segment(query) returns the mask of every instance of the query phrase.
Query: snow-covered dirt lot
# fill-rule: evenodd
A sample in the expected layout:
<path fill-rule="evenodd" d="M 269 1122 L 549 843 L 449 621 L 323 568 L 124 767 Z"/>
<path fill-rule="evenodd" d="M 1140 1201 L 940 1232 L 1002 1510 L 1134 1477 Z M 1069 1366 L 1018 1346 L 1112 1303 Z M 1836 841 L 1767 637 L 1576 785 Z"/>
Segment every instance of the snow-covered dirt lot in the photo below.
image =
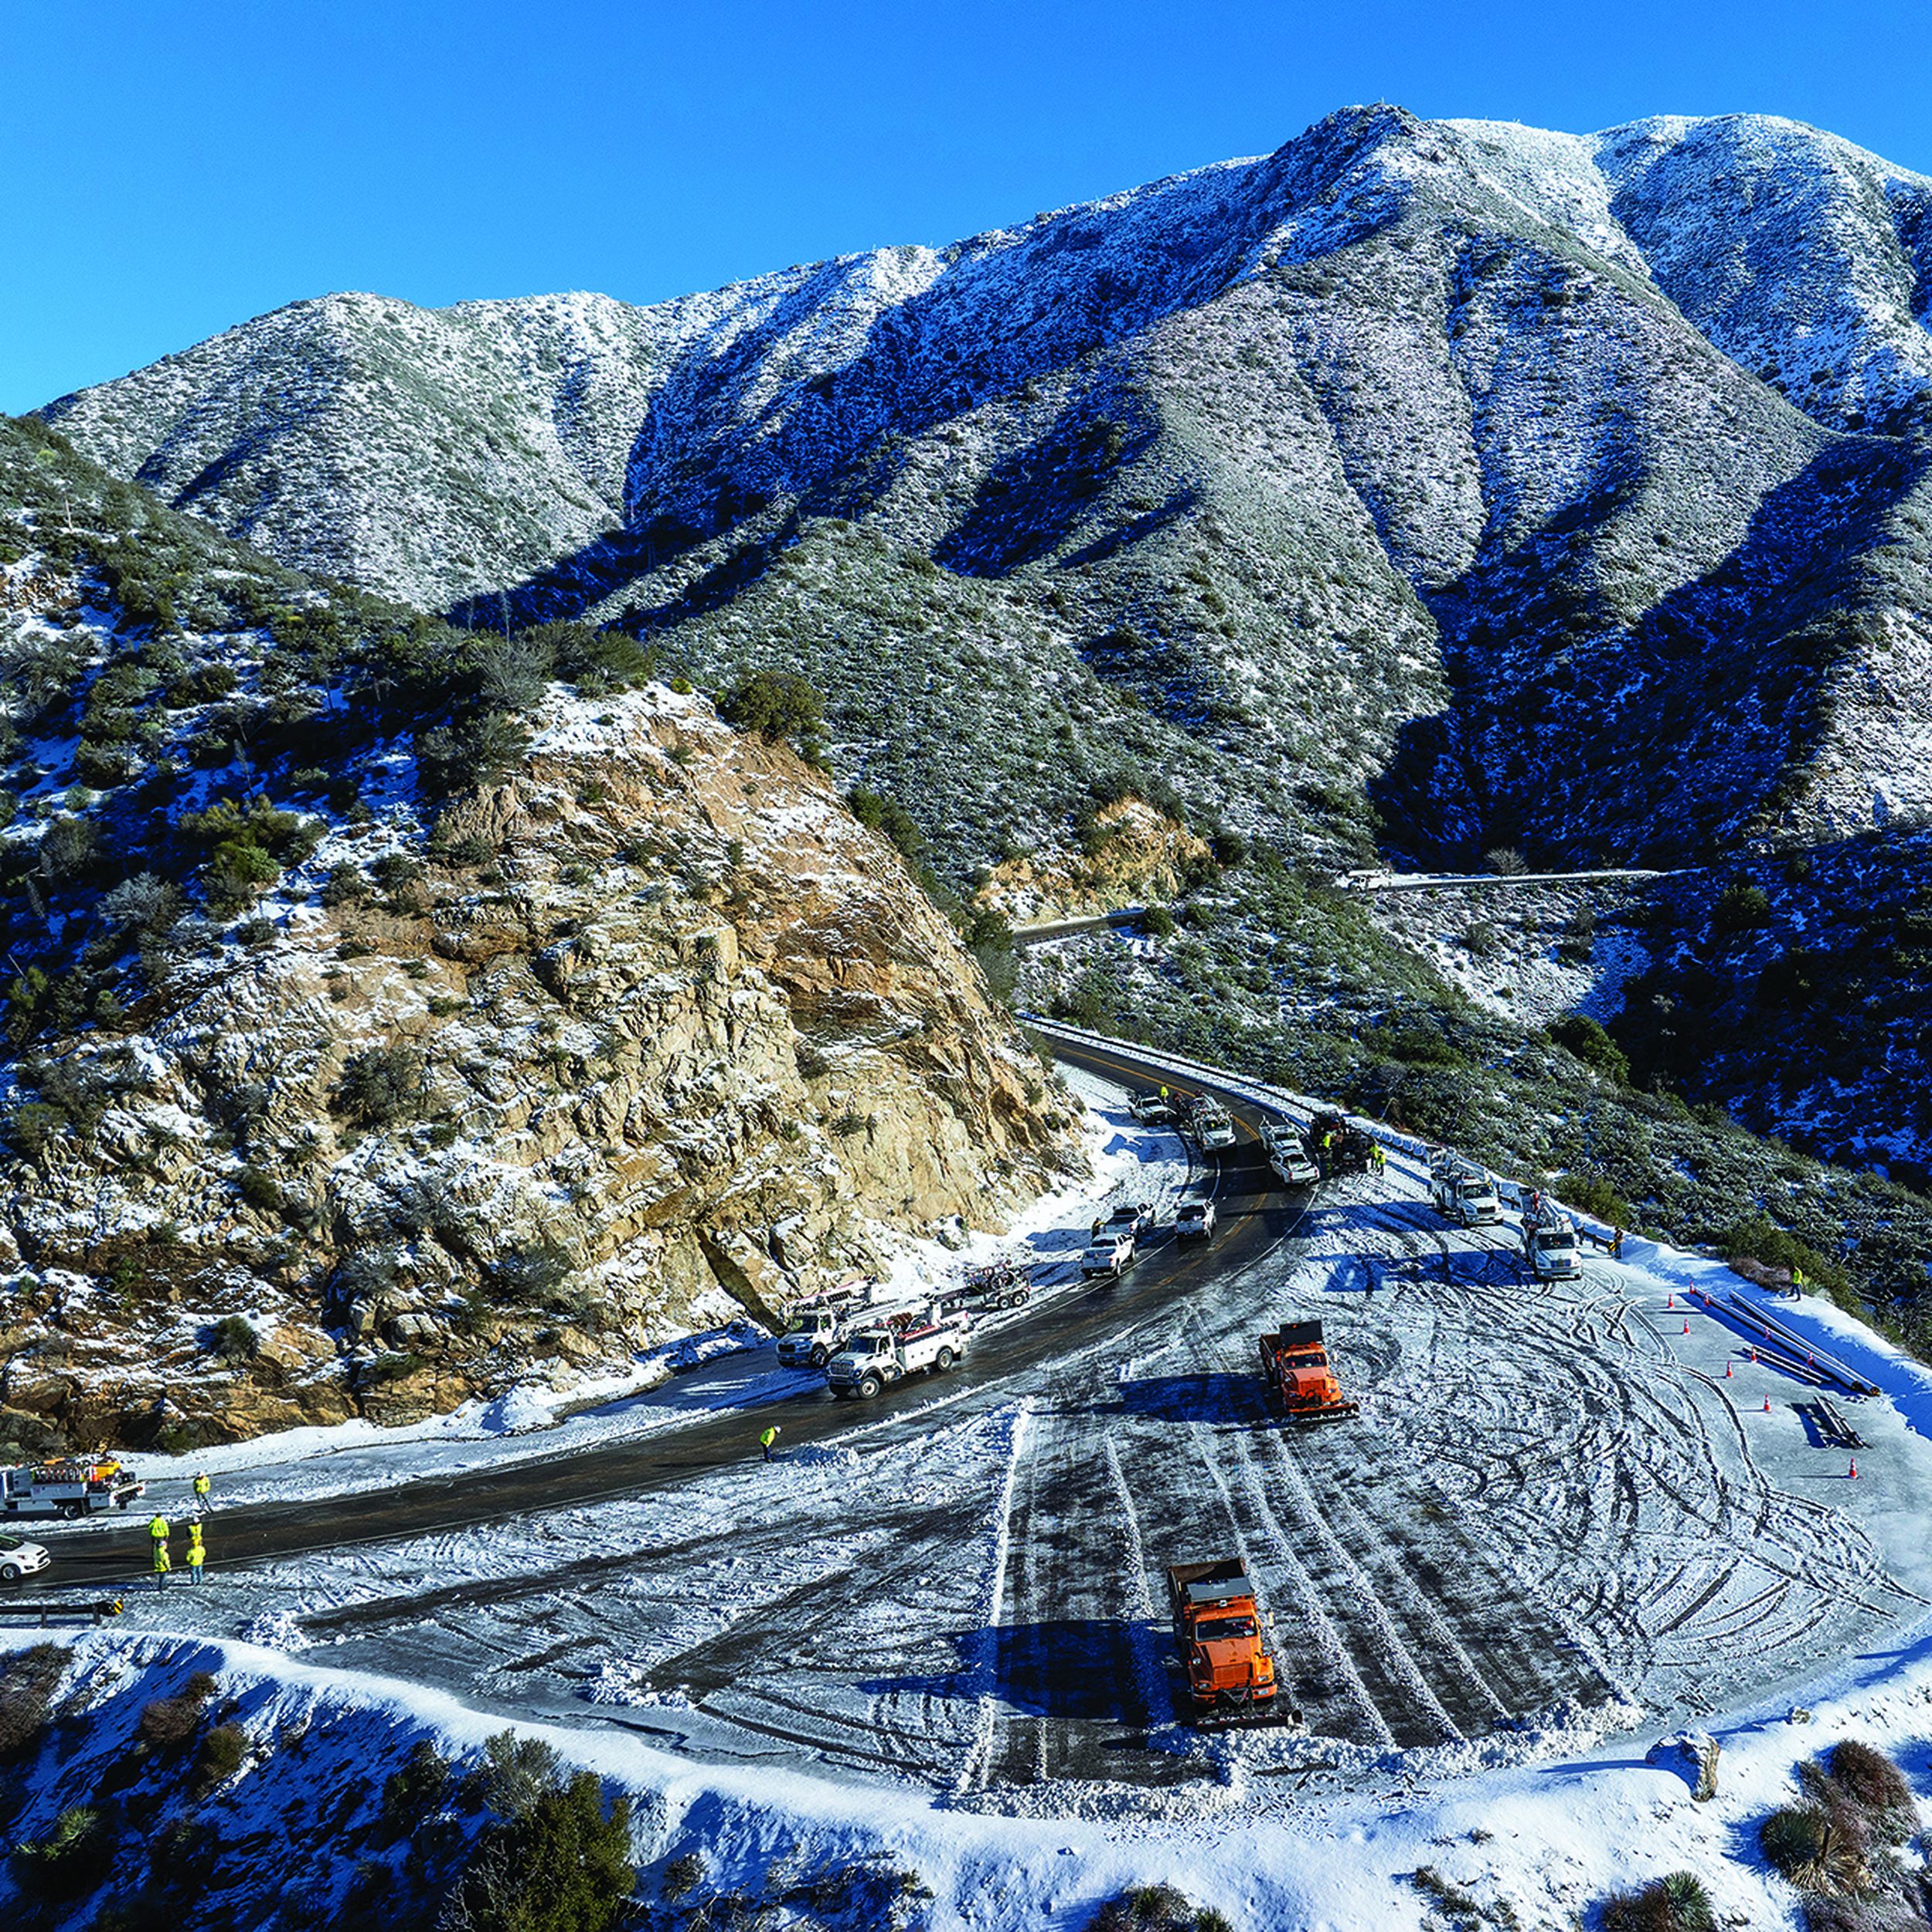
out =
<path fill-rule="evenodd" d="M 423 1682 L 498 1711 L 621 1726 L 701 1760 L 814 1764 L 840 1779 L 886 1777 L 978 1809 L 1165 1815 L 1292 1801 L 1537 1758 L 1638 1722 L 1658 1726 L 1786 1696 L 1848 1655 L 1895 1644 L 1926 1614 L 1932 1574 L 1913 1511 L 1932 1472 L 1932 1447 L 1883 1402 L 1858 1404 L 1859 1475 L 1797 1410 L 1816 1393 L 1749 1359 L 1746 1342 L 1649 1268 L 1591 1260 L 1570 1284 L 1532 1284 L 1505 1229 L 1451 1230 L 1427 1205 L 1421 1169 L 1399 1155 L 1383 1175 L 1335 1182 L 1311 1205 L 1270 1188 L 1251 1152 L 1218 1176 L 1227 1267 L 1200 1267 L 1159 1245 L 1138 1265 L 1178 1283 L 1131 1322 L 1080 1325 L 1077 1342 L 1010 1376 L 927 1384 L 918 1400 L 783 1454 L 612 1500 L 393 1543 L 329 1548 L 227 1577 L 217 1568 L 199 1593 L 137 1602 L 136 1617 L 307 1651 L 307 1661 Z M 1202 1735 L 1185 1720 L 1164 1616 L 1165 1566 L 1238 1554 L 1260 1581 L 1298 1724 Z M 1255 1335 L 1298 1315 L 1320 1315 L 1359 1419 L 1296 1434 L 1270 1416 L 1256 1369 Z M 1172 1207 L 1191 1182 L 1179 1142 L 1134 1128 L 1115 1094 L 1105 1110 L 1111 1194 Z M 1009 1321 L 1071 1325 L 1073 1287 Z M 1029 1233 L 1047 1252 L 1084 1230 Z"/>

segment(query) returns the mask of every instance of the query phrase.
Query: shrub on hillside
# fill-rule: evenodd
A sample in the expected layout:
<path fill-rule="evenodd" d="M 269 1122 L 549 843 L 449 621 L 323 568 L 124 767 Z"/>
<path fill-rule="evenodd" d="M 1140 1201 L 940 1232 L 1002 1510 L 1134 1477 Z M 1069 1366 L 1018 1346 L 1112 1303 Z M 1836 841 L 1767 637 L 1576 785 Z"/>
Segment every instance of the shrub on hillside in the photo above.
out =
<path fill-rule="evenodd" d="M 72 1659 L 66 1646 L 43 1642 L 10 1655 L 0 1671 L 0 1766 L 24 1756 L 37 1746 L 45 1730 L 53 1696 Z"/>
<path fill-rule="evenodd" d="M 1552 1039 L 1594 1071 L 1620 1085 L 1628 1083 L 1631 1069 L 1628 1057 L 1598 1022 L 1586 1015 L 1573 1012 L 1560 1016 L 1548 1028 Z"/>
<path fill-rule="evenodd" d="M 113 1823 L 104 1810 L 77 1804 L 63 1812 L 46 1839 L 16 1842 L 9 1855 L 12 1869 L 22 1891 L 49 1902 L 75 1900 L 97 1888 L 107 1876 L 114 1835 Z"/>
<path fill-rule="evenodd" d="M 619 1796 L 606 1808 L 600 1780 L 587 1770 L 566 1777 L 555 1750 L 538 1741 L 505 1733 L 489 1740 L 485 1765 L 464 1781 L 464 1794 L 493 1815 L 454 1890 L 447 1917 L 471 1932 L 607 1932 L 625 1915 L 636 1878 L 631 1862 L 629 1800 Z"/>
<path fill-rule="evenodd" d="M 1131 1889 L 1104 1904 L 1090 1923 L 1090 1932 L 1233 1932 L 1228 1920 L 1216 1909 L 1196 1906 L 1178 1889 L 1165 1883 Z"/>
<path fill-rule="evenodd" d="M 373 1047 L 352 1056 L 345 1063 L 328 1102 L 332 1112 L 354 1125 L 373 1128 L 390 1124 L 413 1112 L 420 1101 L 423 1070 L 420 1060 L 412 1050 L 400 1045 Z"/>
<path fill-rule="evenodd" d="M 791 741 L 810 760 L 820 754 L 826 728 L 821 698 L 812 685 L 797 672 L 762 669 L 747 673 L 719 701 L 719 716 L 741 731 L 753 732 L 768 742 Z"/>
<path fill-rule="evenodd" d="M 1718 933 L 1728 935 L 1763 927 L 1770 923 L 1771 909 L 1769 897 L 1761 888 L 1747 881 L 1737 880 L 1727 886 L 1712 908 L 1711 924 Z"/>
<path fill-rule="evenodd" d="M 1628 1227 L 1633 1219 L 1632 1211 L 1607 1177 L 1597 1172 L 1585 1170 L 1564 1172 L 1557 1177 L 1552 1190 L 1559 1199 L 1586 1213 L 1614 1226 Z"/>
<path fill-rule="evenodd" d="M 1636 1891 L 1614 1896 L 1604 1906 L 1601 1920 L 1602 1932 L 1713 1932 L 1716 1923 L 1707 1890 L 1693 1874 L 1679 1872 L 1650 1883 Z"/>

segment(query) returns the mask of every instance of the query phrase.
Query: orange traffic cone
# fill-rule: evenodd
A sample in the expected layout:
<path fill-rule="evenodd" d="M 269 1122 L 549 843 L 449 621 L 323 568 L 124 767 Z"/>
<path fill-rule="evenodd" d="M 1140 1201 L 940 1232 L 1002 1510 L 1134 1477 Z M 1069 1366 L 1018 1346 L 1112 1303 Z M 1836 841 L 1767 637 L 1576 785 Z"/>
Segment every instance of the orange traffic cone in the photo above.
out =
<path fill-rule="evenodd" d="M 1767 1394 L 1764 1400 L 1764 1413 L 1767 1414 L 1770 1413 L 1770 1405 Z"/>
<path fill-rule="evenodd" d="M 1731 1362 L 1727 1358 L 1726 1370 L 1726 1379 L 1732 1379 L 1733 1371 Z"/>
<path fill-rule="evenodd" d="M 1690 1325 L 1686 1318 L 1684 1322 L 1682 1332 L 1687 1336 L 1690 1332 Z"/>
<path fill-rule="evenodd" d="M 1858 1473 L 1855 1459 L 1852 1459 L 1847 1475 L 1851 1478 L 1856 1478 Z"/>
<path fill-rule="evenodd" d="M 1674 1311 L 1674 1293 L 1667 1294 L 1667 1310 Z"/>

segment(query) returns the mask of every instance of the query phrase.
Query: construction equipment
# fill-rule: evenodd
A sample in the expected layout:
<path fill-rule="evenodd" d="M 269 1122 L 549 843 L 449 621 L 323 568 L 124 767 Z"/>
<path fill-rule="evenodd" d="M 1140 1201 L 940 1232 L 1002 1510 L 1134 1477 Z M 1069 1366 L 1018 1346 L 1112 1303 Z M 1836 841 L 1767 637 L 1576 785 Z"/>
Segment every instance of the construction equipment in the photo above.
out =
<path fill-rule="evenodd" d="M 1359 1413 L 1359 1404 L 1344 1398 L 1325 1350 L 1322 1323 L 1318 1319 L 1286 1324 L 1279 1332 L 1262 1335 L 1258 1342 L 1263 1372 L 1272 1400 L 1288 1420 L 1300 1426 L 1352 1417 Z"/>
<path fill-rule="evenodd" d="M 1317 1113 L 1311 1121 L 1307 1139 L 1323 1180 L 1350 1173 L 1367 1173 L 1373 1162 L 1376 1145 L 1372 1137 L 1352 1123 L 1345 1114 L 1332 1109 Z"/>
<path fill-rule="evenodd" d="M 1539 1281 L 1573 1280 L 1581 1274 L 1577 1226 L 1570 1215 L 1543 1196 L 1532 1195 L 1522 1212 L 1522 1236 L 1526 1260 L 1532 1274 Z"/>
<path fill-rule="evenodd" d="M 1031 1270 L 1025 1264 L 1007 1258 L 967 1269 L 958 1284 L 942 1292 L 938 1302 L 942 1313 L 963 1308 L 980 1311 L 1025 1306 L 1030 1300 L 1032 1288 Z"/>
<path fill-rule="evenodd" d="M 969 1344 L 967 1325 L 956 1320 L 927 1317 L 900 1328 L 883 1326 L 866 1328 L 852 1335 L 827 1366 L 828 1383 L 835 1396 L 876 1396 L 885 1386 L 919 1372 L 944 1372 L 965 1355 Z"/>
<path fill-rule="evenodd" d="M 1434 1206 L 1447 1218 L 1465 1227 L 1493 1224 L 1501 1219 L 1501 1205 L 1494 1181 L 1485 1168 L 1446 1148 L 1436 1148 L 1430 1154 L 1430 1197 Z"/>
<path fill-rule="evenodd" d="M 1277 1716 L 1277 1667 L 1255 1592 L 1242 1562 L 1239 1559 L 1172 1566 L 1167 1572 L 1176 1645 L 1187 1676 L 1193 1717 L 1196 1723 L 1270 1719 Z"/>
<path fill-rule="evenodd" d="M 8 1515 L 78 1519 L 112 1508 L 124 1509 L 145 1493 L 145 1485 L 117 1461 L 70 1459 L 0 1469 L 0 1506 Z"/>

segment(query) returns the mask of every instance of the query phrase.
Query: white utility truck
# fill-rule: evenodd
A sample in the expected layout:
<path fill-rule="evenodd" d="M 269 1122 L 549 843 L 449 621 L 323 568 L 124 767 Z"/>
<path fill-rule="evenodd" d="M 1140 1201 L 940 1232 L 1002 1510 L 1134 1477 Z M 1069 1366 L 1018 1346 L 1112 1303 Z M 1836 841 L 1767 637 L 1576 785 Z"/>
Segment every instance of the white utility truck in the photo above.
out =
<path fill-rule="evenodd" d="M 77 1519 L 114 1508 L 124 1509 L 145 1493 L 145 1484 L 116 1461 L 70 1459 L 0 1469 L 0 1510 L 11 1516 Z"/>
<path fill-rule="evenodd" d="M 886 1326 L 867 1327 L 852 1335 L 827 1366 L 828 1383 L 834 1396 L 869 1398 L 878 1395 L 883 1387 L 918 1372 L 943 1372 L 965 1355 L 969 1344 L 967 1325 L 947 1319 L 927 1319 L 897 1330 Z"/>
<path fill-rule="evenodd" d="M 1203 1151 L 1213 1152 L 1233 1148 L 1236 1140 L 1233 1121 L 1225 1107 L 1213 1097 L 1203 1095 L 1196 1098 L 1191 1110 L 1189 1124 L 1192 1134 Z"/>
<path fill-rule="evenodd" d="M 1525 1206 L 1522 1216 L 1522 1235 L 1525 1257 L 1532 1274 L 1540 1281 L 1573 1280 L 1581 1274 L 1577 1227 L 1570 1216 L 1553 1202 L 1538 1196 Z"/>
<path fill-rule="evenodd" d="M 1433 1205 L 1447 1219 L 1466 1227 L 1494 1224 L 1501 1219 L 1501 1204 L 1493 1179 L 1481 1165 L 1442 1148 L 1431 1156 L 1430 1195 Z"/>

